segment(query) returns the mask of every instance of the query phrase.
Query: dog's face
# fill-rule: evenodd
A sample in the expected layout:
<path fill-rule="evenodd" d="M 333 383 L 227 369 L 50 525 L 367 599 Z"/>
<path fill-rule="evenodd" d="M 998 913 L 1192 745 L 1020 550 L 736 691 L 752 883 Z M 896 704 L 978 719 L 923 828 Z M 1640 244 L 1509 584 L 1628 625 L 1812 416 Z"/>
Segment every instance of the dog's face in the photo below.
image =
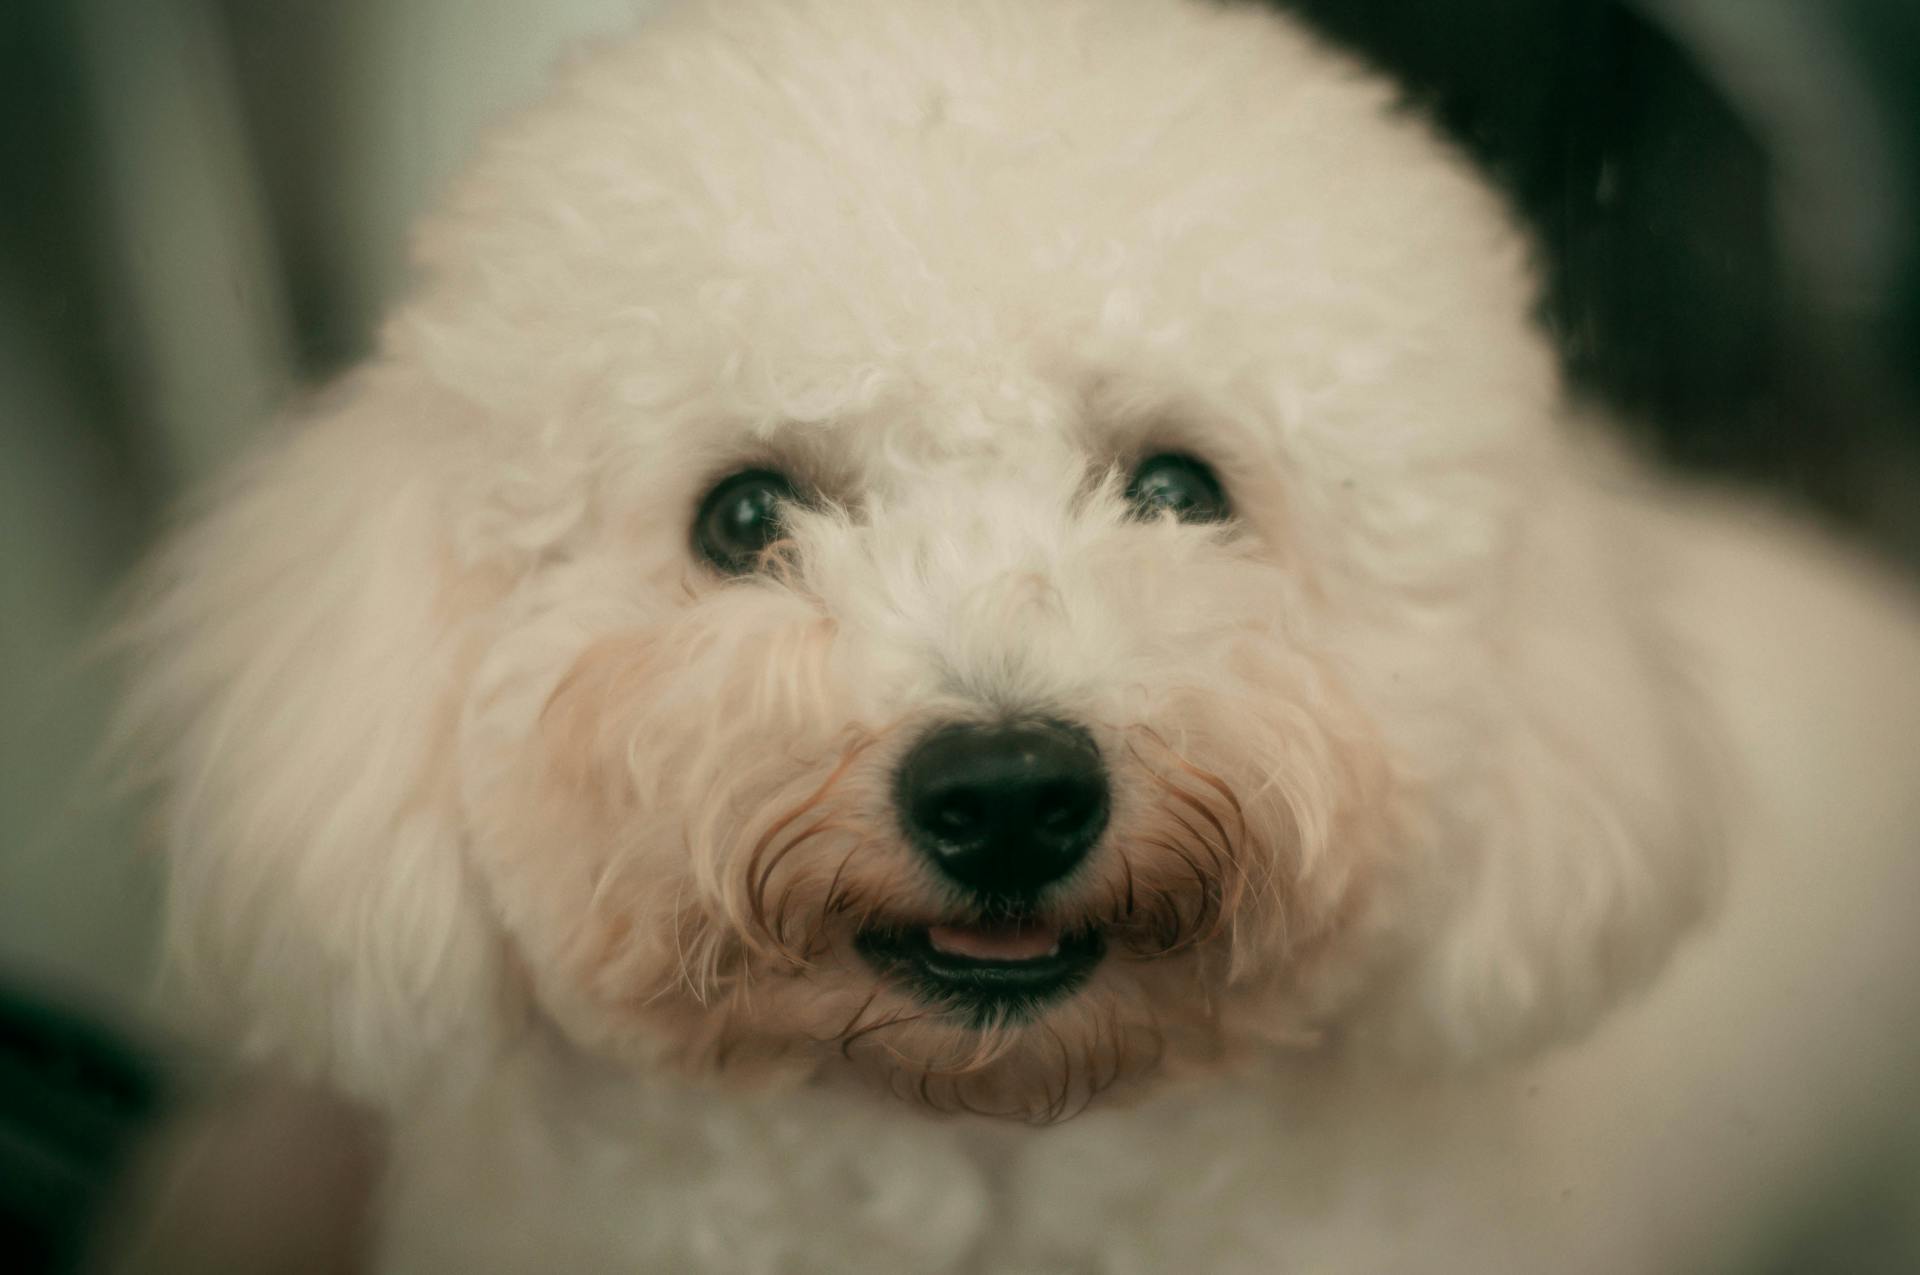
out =
<path fill-rule="evenodd" d="M 1159 409 L 1141 420 L 1068 386 L 1055 417 L 1035 398 L 1019 422 L 953 440 L 944 421 L 891 428 L 881 414 L 802 437 L 743 435 L 735 458 L 671 483 L 652 501 L 681 515 L 552 572 L 533 615 L 494 645 L 479 672 L 462 748 L 476 858 L 548 1008 L 580 1039 L 709 1068 L 771 1057 L 851 1066 L 937 1105 L 1055 1116 L 1150 1064 L 1220 1056 L 1230 1030 L 1273 1038 L 1312 1031 L 1304 1012 L 1330 945 L 1360 907 L 1393 804 L 1381 744 L 1313 623 L 1313 588 L 1273 547 L 1282 533 L 1271 482 L 1200 430 L 1178 433 Z M 936 409 L 906 401 L 883 415 L 905 420 Z"/>
<path fill-rule="evenodd" d="M 1552 364 L 1531 326 L 1524 250 L 1491 200 L 1376 85 L 1263 13 L 1145 0 L 992 5 L 824 3 L 693 7 L 575 74 L 569 93 L 499 141 L 423 242 L 430 275 L 349 403 L 186 550 L 203 570 L 292 491 L 365 489 L 304 551 L 336 588 L 244 606 L 215 646 L 294 650 L 308 668 L 253 678 L 263 752 L 328 749 L 300 773 L 344 796 L 260 813 L 316 881 L 367 861 L 359 842 L 405 834 L 411 856 L 350 888 L 364 925 L 414 925 L 388 952 L 332 961 L 313 1052 L 355 1075 L 444 1042 L 517 996 L 579 1046 L 648 1068 L 846 1070 L 927 1104 L 1043 1119 L 1069 1113 L 1118 1081 L 1213 1062 L 1364 1021 L 1469 1047 L 1581 1018 L 1652 962 L 1699 895 L 1689 856 L 1660 857 L 1675 824 L 1658 781 L 1674 760 L 1625 617 L 1580 554 L 1529 522 L 1558 480 Z M 207 729 L 179 732 L 202 807 L 246 802 Z M 223 872 L 181 850 L 180 912 L 236 906 Z M 307 898 L 285 964 L 328 966 Z M 160 699 L 216 678 L 185 657 L 153 678 Z M 292 610 L 308 617 L 292 643 L 260 638 Z"/>

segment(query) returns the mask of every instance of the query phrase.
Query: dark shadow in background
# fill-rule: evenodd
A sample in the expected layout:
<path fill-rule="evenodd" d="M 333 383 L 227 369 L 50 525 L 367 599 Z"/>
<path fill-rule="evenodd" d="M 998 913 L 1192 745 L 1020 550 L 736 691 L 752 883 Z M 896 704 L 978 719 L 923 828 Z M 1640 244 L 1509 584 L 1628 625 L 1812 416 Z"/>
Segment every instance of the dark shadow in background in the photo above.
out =
<path fill-rule="evenodd" d="M 1912 413 L 1920 356 L 1920 273 L 1911 250 L 1889 313 L 1844 330 L 1825 318 L 1788 269 L 1774 221 L 1776 171 L 1765 147 L 1687 50 L 1633 9 L 1601 0 L 1277 0 L 1401 79 L 1412 105 L 1430 114 L 1496 178 L 1541 238 L 1548 277 L 1545 315 L 1575 383 L 1619 408 L 1662 456 L 1693 471 L 1760 480 L 1875 534 L 1910 563 L 1920 563 L 1920 445 Z M 1896 128 L 1895 147 L 1907 174 L 1920 173 L 1920 7 L 1903 0 L 1821 0 L 1846 41 L 1854 73 Z M 1910 247 L 1920 248 L 1920 227 L 1906 228 Z"/>
<path fill-rule="evenodd" d="M 131 554 L 166 500 L 160 469 L 130 375 L 135 364 L 133 336 L 113 300 L 104 240 L 109 231 L 98 212 L 97 129 L 89 116 L 79 48 L 66 3 L 56 0 L 0 0 L 0 294 L 23 315 L 36 347 L 31 353 L 51 366 L 67 397 L 87 423 L 86 454 L 99 490 L 113 495 L 96 503 L 107 540 Z M 13 430 L 66 427 L 68 422 L 0 421 L 0 447 Z"/>

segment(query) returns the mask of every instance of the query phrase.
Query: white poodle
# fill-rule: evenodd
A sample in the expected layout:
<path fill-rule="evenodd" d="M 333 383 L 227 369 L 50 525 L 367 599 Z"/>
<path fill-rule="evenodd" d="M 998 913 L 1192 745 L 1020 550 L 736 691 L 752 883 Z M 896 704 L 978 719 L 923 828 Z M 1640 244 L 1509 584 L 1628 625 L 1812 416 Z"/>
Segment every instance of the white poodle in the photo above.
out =
<path fill-rule="evenodd" d="M 384 1111 L 394 1131 L 378 1248 L 394 1272 L 1699 1272 L 1737 1261 L 1912 1102 L 1920 859 L 1920 614 L 1895 587 L 1783 522 L 1661 487 L 1583 435 L 1536 326 L 1528 244 L 1488 189 L 1383 84 L 1266 10 L 1179 0 L 714 0 L 685 4 L 573 70 L 556 98 L 498 136 L 420 239 L 421 277 L 369 363 L 233 478 L 163 557 L 138 620 L 135 707 L 165 798 L 171 976 L 193 1011 L 244 1055 L 300 1069 Z"/>

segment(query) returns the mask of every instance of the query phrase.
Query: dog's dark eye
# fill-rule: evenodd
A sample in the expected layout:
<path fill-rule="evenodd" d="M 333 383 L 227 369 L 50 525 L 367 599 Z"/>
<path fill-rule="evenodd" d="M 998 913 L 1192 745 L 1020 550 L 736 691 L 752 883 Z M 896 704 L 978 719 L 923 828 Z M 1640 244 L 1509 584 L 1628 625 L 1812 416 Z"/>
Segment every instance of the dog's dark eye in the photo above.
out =
<path fill-rule="evenodd" d="M 721 571 L 735 575 L 749 573 L 760 564 L 763 552 L 784 534 L 783 507 L 800 499 L 792 481 L 777 471 L 753 468 L 730 476 L 718 483 L 702 502 L 694 521 L 693 538 L 696 550 Z"/>
<path fill-rule="evenodd" d="M 1173 452 L 1149 456 L 1137 466 L 1129 482 L 1126 494 L 1139 518 L 1152 518 L 1169 512 L 1182 522 L 1197 523 L 1225 521 L 1232 512 L 1220 482 L 1207 465 L 1190 456 Z"/>

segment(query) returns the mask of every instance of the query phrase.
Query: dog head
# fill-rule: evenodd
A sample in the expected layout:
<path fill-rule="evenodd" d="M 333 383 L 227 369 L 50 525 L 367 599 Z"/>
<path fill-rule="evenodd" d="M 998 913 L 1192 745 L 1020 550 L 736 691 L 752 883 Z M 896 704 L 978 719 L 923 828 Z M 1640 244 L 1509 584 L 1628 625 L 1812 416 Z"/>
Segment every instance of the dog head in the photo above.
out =
<path fill-rule="evenodd" d="M 172 968 L 260 1048 L 385 1095 L 538 1029 L 643 1069 L 844 1071 L 931 1105 L 1043 1119 L 1070 1113 L 1113 1084 L 1288 1048 L 1385 1046 L 1420 1057 L 1477 1057 L 1572 1031 L 1656 966 L 1707 890 L 1694 735 L 1634 561 L 1576 477 L 1549 350 L 1532 326 L 1527 248 L 1491 195 L 1375 81 L 1268 13 L 1167 0 L 734 2 L 684 6 L 574 71 L 560 96 L 497 138 L 421 240 L 423 284 L 385 331 L 380 355 L 228 485 L 162 561 L 132 636 L 145 661 L 134 700 L 168 800 Z"/>

